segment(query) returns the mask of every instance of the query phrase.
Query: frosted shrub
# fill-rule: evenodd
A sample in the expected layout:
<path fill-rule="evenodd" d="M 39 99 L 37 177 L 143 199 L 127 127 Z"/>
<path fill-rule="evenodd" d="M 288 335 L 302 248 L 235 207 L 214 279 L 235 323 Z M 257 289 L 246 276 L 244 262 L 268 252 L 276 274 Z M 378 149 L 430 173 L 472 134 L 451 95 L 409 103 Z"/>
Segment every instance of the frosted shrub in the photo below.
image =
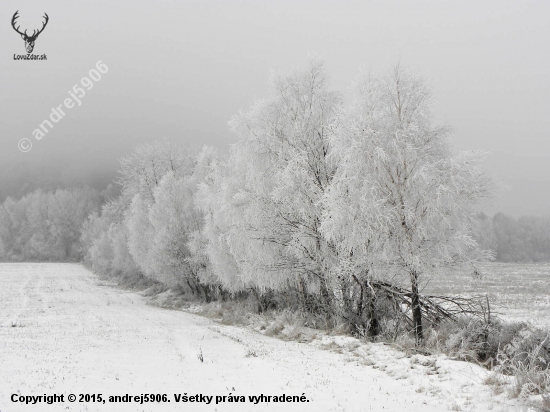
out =
<path fill-rule="evenodd" d="M 93 243 L 90 249 L 90 259 L 92 263 L 91 267 L 94 272 L 102 275 L 107 276 L 112 274 L 112 264 L 114 256 L 114 252 L 108 232 L 103 232 Z"/>

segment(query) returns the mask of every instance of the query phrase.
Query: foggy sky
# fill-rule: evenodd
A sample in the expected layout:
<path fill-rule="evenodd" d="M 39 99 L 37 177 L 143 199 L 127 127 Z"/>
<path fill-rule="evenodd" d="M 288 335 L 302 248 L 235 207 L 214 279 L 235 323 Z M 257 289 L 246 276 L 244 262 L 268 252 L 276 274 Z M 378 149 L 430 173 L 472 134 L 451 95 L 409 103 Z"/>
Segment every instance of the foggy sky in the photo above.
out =
<path fill-rule="evenodd" d="M 349 95 L 349 86 L 362 68 L 381 75 L 398 61 L 429 80 L 436 99 L 435 118 L 453 127 L 452 145 L 458 150 L 481 149 L 491 152 L 486 164 L 490 171 L 510 188 L 500 193 L 488 212 L 501 211 L 511 214 L 550 214 L 550 47 L 550 1 L 330 1 L 142 1 L 59 1 L 1 1 L 0 6 L 0 189 L 13 185 L 24 187 L 41 180 L 66 184 L 110 180 L 121 156 L 127 155 L 137 143 L 165 137 L 188 145 L 213 145 L 224 151 L 237 140 L 226 125 L 231 116 L 266 94 L 269 71 L 303 66 L 312 53 L 324 60 L 334 88 Z M 40 141 L 35 140 L 31 132 L 50 115 L 51 108 L 62 104 L 70 89 L 92 70 L 99 59 L 110 69 L 81 100 L 83 105 L 65 111 L 67 115 Z M 47 61 L 14 61 L 13 54 L 26 54 L 22 38 L 11 28 L 11 17 L 19 9 L 21 28 L 39 29 L 44 11 L 51 19 L 36 41 L 34 54 L 47 54 Z M 34 148 L 23 154 L 16 145 L 21 138 L 30 138 Z"/>

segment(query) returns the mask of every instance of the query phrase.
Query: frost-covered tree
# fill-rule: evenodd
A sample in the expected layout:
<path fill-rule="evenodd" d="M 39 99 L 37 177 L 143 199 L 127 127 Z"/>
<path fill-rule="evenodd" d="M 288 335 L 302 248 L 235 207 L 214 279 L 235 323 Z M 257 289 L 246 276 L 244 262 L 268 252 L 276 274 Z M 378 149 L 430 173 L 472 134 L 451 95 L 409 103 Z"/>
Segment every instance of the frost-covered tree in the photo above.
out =
<path fill-rule="evenodd" d="M 203 214 L 195 203 L 194 197 L 204 173 L 204 164 L 211 153 L 211 149 L 205 148 L 198 156 L 190 151 L 178 148 L 163 142 L 138 147 L 131 156 L 122 161 L 122 170 L 123 198 L 133 193 L 133 198 L 123 213 L 129 251 L 137 265 L 144 274 L 169 286 L 187 286 L 194 294 L 204 294 L 207 300 L 210 299 L 209 290 L 201 279 L 205 274 L 205 262 L 193 256 L 190 247 L 191 239 L 197 239 L 203 225 Z"/>
<path fill-rule="evenodd" d="M 122 158 L 118 182 L 122 187 L 121 199 L 117 202 L 120 206 L 120 213 L 124 216 L 129 252 L 142 272 L 148 276 L 155 274 L 160 277 L 164 272 L 157 273 L 154 260 L 157 251 L 152 251 L 152 240 L 156 237 L 155 229 L 151 223 L 149 214 L 155 203 L 155 192 L 161 183 L 163 177 L 169 174 L 173 176 L 188 176 L 192 174 L 195 162 L 193 155 L 184 148 L 168 141 L 154 141 L 154 142 L 138 145 L 129 156 Z M 157 244 L 162 240 L 160 233 L 156 240 Z"/>
<path fill-rule="evenodd" d="M 133 278 L 141 276 L 141 272 L 131 255 L 129 250 L 128 243 L 129 234 L 123 220 L 124 216 L 121 209 L 121 199 L 113 199 L 102 207 L 101 216 L 96 213 L 89 216 L 83 225 L 81 239 L 82 248 L 87 251 L 84 257 L 84 263 L 95 272 L 104 276 L 122 276 L 126 278 Z"/>
<path fill-rule="evenodd" d="M 423 340 L 422 313 L 419 301 L 419 283 L 422 277 L 459 264 L 471 264 L 489 258 L 490 254 L 482 252 L 471 234 L 474 221 L 474 206 L 483 198 L 491 194 L 493 185 L 479 165 L 480 154 L 471 152 L 452 155 L 447 139 L 448 129 L 434 125 L 430 112 L 431 94 L 423 81 L 397 67 L 388 77 L 380 79 L 365 77 L 355 85 L 356 99 L 352 107 L 342 115 L 334 127 L 330 140 L 333 159 L 338 165 L 335 177 L 325 199 L 327 210 L 324 217 L 323 229 L 329 239 L 333 239 L 343 255 L 350 256 L 365 271 L 372 267 L 383 276 L 405 275 L 409 282 L 412 318 L 417 341 Z"/>
<path fill-rule="evenodd" d="M 50 219 L 51 196 L 40 190 L 29 193 L 18 202 L 25 211 L 25 218 L 21 223 L 20 235 L 23 239 L 22 257 L 29 260 L 42 259 L 46 260 L 50 258 L 54 260 L 61 260 L 60 251 L 55 247 L 56 239 L 51 235 L 52 223 Z"/>
<path fill-rule="evenodd" d="M 82 224 L 91 213 L 97 212 L 100 205 L 100 197 L 98 192 L 88 187 L 84 187 L 71 190 L 57 190 L 50 198 L 48 212 L 49 232 L 53 241 L 53 246 L 57 251 L 58 257 L 63 260 L 68 259 L 80 259 L 84 254 L 79 242 L 81 237 Z"/>
<path fill-rule="evenodd" d="M 112 261 L 110 262 L 109 275 L 120 275 L 127 278 L 134 277 L 141 274 L 138 267 L 130 253 L 128 245 L 128 231 L 126 227 L 123 223 L 111 223 L 107 233 L 112 253 Z"/>
<path fill-rule="evenodd" d="M 229 124 L 241 140 L 232 147 L 229 160 L 216 175 L 209 194 L 200 195 L 210 203 L 206 227 L 211 244 L 211 261 L 216 268 L 226 267 L 226 279 L 234 278 L 237 285 L 253 285 L 261 289 L 265 288 L 279 290 L 291 286 L 320 291 L 327 305 L 332 300 L 328 267 L 330 251 L 319 230 L 321 214 L 319 201 L 330 182 L 334 167 L 327 161 L 328 148 L 327 129 L 331 119 L 340 103 L 340 95 L 330 90 L 323 65 L 313 59 L 306 69 L 272 76 L 269 95 L 266 99 L 258 101 L 248 110 L 234 117 Z"/>
<path fill-rule="evenodd" d="M 238 174 L 237 165 L 229 165 L 230 158 L 227 162 L 216 161 L 211 164 L 210 169 L 199 185 L 199 189 L 195 197 L 196 204 L 204 212 L 204 225 L 201 231 L 192 235 L 190 246 L 194 254 L 192 259 L 208 264 L 203 273 L 204 279 L 213 278 L 225 289 L 231 292 L 237 292 L 253 286 L 252 280 L 244 278 L 242 266 L 250 263 L 238 258 L 242 256 L 241 249 L 246 246 L 248 239 L 246 235 L 241 212 L 242 198 L 238 193 L 244 185 L 243 174 Z M 201 255 L 201 248 L 203 248 L 207 256 Z"/>
<path fill-rule="evenodd" d="M 100 233 L 90 246 L 89 253 L 91 265 L 91 269 L 96 273 L 103 275 L 112 275 L 112 264 L 114 256 L 114 253 L 111 241 L 109 237 L 108 230 Z"/>
<path fill-rule="evenodd" d="M 149 201 L 153 201 L 154 195 L 154 189 L 159 185 L 162 178 L 169 171 L 176 174 L 183 175 L 191 174 L 194 166 L 194 161 L 193 157 L 188 150 L 181 146 L 166 140 L 161 141 L 155 141 L 138 145 L 131 154 L 120 159 L 119 178 L 117 182 L 122 188 L 122 196 L 124 205 L 127 206 L 132 200 L 136 194 L 140 195 L 142 199 Z"/>
<path fill-rule="evenodd" d="M 13 260 L 15 254 L 16 256 L 21 249 L 21 245 L 17 242 L 19 228 L 17 222 L 21 222 L 22 218 L 18 216 L 22 214 L 17 206 L 17 202 L 9 196 L 2 204 L 0 207 L 0 242 L 2 245 L 0 257 L 1 260 Z"/>
<path fill-rule="evenodd" d="M 204 291 L 195 271 L 189 260 L 191 255 L 188 244 L 192 233 L 199 231 L 203 224 L 202 214 L 194 202 L 194 195 L 197 189 L 197 180 L 193 175 L 189 176 L 177 177 L 168 172 L 154 192 L 155 201 L 149 212 L 149 218 L 152 228 L 153 236 L 150 240 L 151 267 L 152 275 L 168 285 L 186 285 L 195 293 L 200 294 Z"/>
<path fill-rule="evenodd" d="M 91 268 L 93 264 L 92 253 L 92 248 L 97 239 L 109 230 L 111 220 L 107 218 L 107 215 L 104 211 L 101 216 L 97 213 L 90 214 L 84 222 L 83 221 L 80 241 L 82 249 L 85 251 L 83 258 L 84 264 Z M 105 205 L 102 209 L 105 210 Z"/>
<path fill-rule="evenodd" d="M 149 276 L 152 272 L 152 254 L 150 253 L 151 245 L 151 241 L 154 235 L 153 228 L 149 219 L 149 210 L 153 202 L 146 197 L 145 200 L 140 193 L 134 195 L 132 200 L 126 211 L 124 223 L 128 233 L 128 249 L 132 257 L 142 272 Z"/>
<path fill-rule="evenodd" d="M 196 275 L 200 283 L 204 285 L 215 286 L 220 285 L 219 278 L 214 271 L 209 256 L 209 242 L 204 228 L 206 219 L 201 203 L 198 199 L 201 186 L 207 187 L 214 181 L 212 177 L 220 160 L 218 153 L 212 147 L 206 146 L 197 154 L 197 160 L 193 176 L 194 185 L 192 196 L 194 210 L 193 214 L 200 213 L 201 224 L 196 226 L 189 231 L 189 240 L 187 244 L 190 253 L 187 260 L 193 273 Z"/>
<path fill-rule="evenodd" d="M 507 262 L 533 262 L 550 261 L 550 217 L 545 217 L 523 216 L 517 219 L 497 212 L 493 217 L 491 226 L 496 246 L 497 256 L 497 260 Z"/>
<path fill-rule="evenodd" d="M 15 260 L 74 260 L 82 257 L 83 251 L 79 243 L 81 235 L 82 224 L 89 214 L 98 211 L 100 203 L 100 197 L 97 191 L 86 187 L 75 189 L 59 189 L 54 192 L 45 192 L 38 190 L 30 193 L 17 200 L 8 198 L 0 209 L 0 236 L 2 240 L 4 259 Z"/>

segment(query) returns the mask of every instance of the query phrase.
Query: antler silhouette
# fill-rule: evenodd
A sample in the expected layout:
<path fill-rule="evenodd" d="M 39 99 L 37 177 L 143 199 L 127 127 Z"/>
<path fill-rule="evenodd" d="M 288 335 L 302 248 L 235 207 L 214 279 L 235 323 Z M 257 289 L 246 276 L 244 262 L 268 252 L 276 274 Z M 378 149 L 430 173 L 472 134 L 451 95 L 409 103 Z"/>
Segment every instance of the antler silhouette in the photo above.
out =
<path fill-rule="evenodd" d="M 12 26 L 16 32 L 23 36 L 27 36 L 26 31 L 25 32 L 25 33 L 20 32 L 19 29 L 20 26 L 19 26 L 16 28 L 15 26 L 16 20 L 19 16 L 18 15 L 18 11 L 16 11 L 12 18 Z"/>
<path fill-rule="evenodd" d="M 48 23 L 49 19 L 48 15 L 45 12 L 44 14 L 45 22 L 43 23 L 43 27 L 35 34 L 33 30 L 33 35 L 30 37 L 36 38 L 44 29 Z"/>
<path fill-rule="evenodd" d="M 48 13 L 44 13 L 45 22 L 43 22 L 43 26 L 39 31 L 33 30 L 33 33 L 30 37 L 27 33 L 27 29 L 25 32 L 18 31 L 20 26 L 15 27 L 16 21 L 16 20 L 19 16 L 17 11 L 16 11 L 12 18 L 12 26 L 16 32 L 23 36 L 24 36 L 29 39 L 35 39 L 44 29 L 48 23 L 49 19 Z"/>

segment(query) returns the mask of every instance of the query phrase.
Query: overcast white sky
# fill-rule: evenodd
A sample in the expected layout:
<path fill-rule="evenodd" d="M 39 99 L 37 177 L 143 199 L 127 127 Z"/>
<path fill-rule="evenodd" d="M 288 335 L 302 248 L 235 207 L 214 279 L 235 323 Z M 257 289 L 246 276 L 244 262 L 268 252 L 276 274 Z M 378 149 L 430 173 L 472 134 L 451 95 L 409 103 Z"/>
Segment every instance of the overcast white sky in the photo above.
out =
<path fill-rule="evenodd" d="M 225 150 L 235 139 L 226 126 L 231 116 L 266 94 L 269 71 L 303 65 L 311 53 L 325 60 L 334 88 L 345 92 L 361 67 L 380 74 L 399 61 L 429 80 L 436 98 L 435 116 L 453 127 L 452 143 L 457 150 L 482 149 L 492 152 L 486 166 L 511 188 L 495 200 L 493 209 L 512 214 L 550 214 L 550 1 L 356 1 L 167 1 L 100 1 L 22 1 L 2 0 L 0 7 L 0 182 L 24 182 L 25 176 L 52 175 L 58 180 L 80 182 L 98 175 L 109 175 L 117 168 L 117 160 L 139 142 L 166 137 L 187 144 L 210 144 Z M 82 106 L 71 109 L 40 142 L 33 139 L 32 131 L 49 115 L 51 107 L 61 105 L 71 88 L 100 60 L 110 69 L 82 99 Z M 34 54 L 47 54 L 47 61 L 13 61 L 13 54 L 25 54 L 24 42 L 10 25 L 11 17 L 18 9 L 22 28 L 39 28 L 43 12 L 47 12 L 51 20 L 36 42 Z M 19 152 L 17 144 L 22 137 L 32 139 L 33 147 L 29 153 Z"/>

